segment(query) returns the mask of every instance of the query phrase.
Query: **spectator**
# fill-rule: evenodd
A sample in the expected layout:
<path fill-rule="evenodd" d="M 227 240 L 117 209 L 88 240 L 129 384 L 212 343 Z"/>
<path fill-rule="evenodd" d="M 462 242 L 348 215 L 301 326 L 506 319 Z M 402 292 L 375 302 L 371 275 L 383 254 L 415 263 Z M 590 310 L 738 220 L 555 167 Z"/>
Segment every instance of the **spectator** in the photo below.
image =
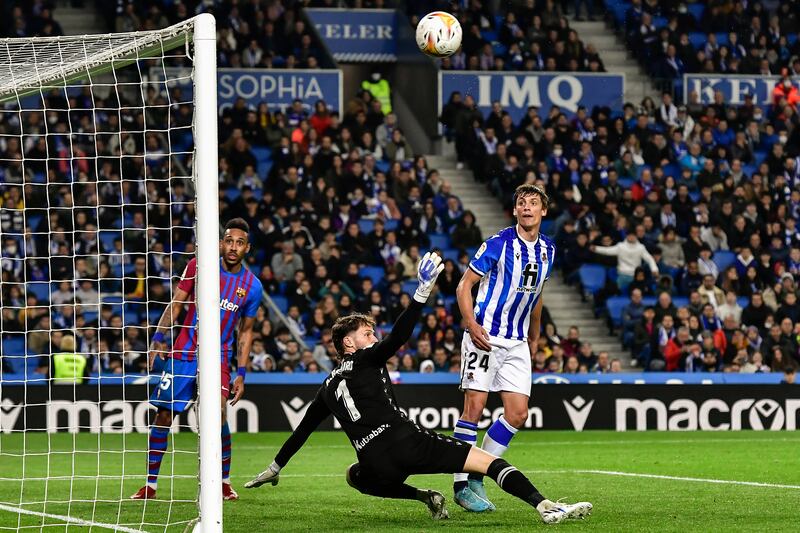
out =
<path fill-rule="evenodd" d="M 612 246 L 592 246 L 590 251 L 603 255 L 617 257 L 617 283 L 620 290 L 624 291 L 633 280 L 634 271 L 640 265 L 643 260 L 647 263 L 653 276 L 657 277 L 659 272 L 656 262 L 644 246 L 638 240 L 635 233 L 629 233 L 626 237 L 624 241 Z"/>
<path fill-rule="evenodd" d="M 451 237 L 452 243 L 455 247 L 463 249 L 473 248 L 479 246 L 483 241 L 481 230 L 475 223 L 475 216 L 470 210 L 464 211 L 459 222 L 457 222 L 451 233 Z"/>

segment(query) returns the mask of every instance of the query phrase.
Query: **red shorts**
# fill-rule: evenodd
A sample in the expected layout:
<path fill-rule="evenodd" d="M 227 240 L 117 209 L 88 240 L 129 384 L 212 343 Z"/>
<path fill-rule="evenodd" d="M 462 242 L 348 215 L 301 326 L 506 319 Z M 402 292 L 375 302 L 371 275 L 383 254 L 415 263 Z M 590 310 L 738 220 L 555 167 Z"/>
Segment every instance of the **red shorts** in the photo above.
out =
<path fill-rule="evenodd" d="M 229 364 L 224 361 L 221 365 L 221 391 L 222 397 L 227 400 L 230 396 L 231 373 Z"/>

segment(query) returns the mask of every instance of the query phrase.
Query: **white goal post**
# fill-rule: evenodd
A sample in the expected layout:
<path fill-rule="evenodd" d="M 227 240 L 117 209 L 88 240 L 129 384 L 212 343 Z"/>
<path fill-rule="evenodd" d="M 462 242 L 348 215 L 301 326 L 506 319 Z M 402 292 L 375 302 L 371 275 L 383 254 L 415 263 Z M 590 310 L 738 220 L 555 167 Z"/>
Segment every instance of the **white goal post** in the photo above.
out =
<path fill-rule="evenodd" d="M 3 253 L 2 296 L 3 373 L 0 382 L 0 529 L 39 530 L 79 526 L 126 531 L 190 529 L 206 532 L 222 532 L 220 325 L 216 24 L 212 14 L 203 14 L 162 30 L 100 35 L 0 39 L 0 198 L 4 228 L 0 240 L 20 244 L 17 254 Z M 144 296 L 132 302 L 126 294 L 131 257 L 143 256 L 166 268 L 161 278 L 169 299 L 180 275 L 172 263 L 177 253 L 197 258 L 196 286 L 198 382 L 197 419 L 199 465 L 194 476 L 173 474 L 181 452 L 173 447 L 171 486 L 163 491 L 164 518 L 154 522 L 151 502 L 128 502 L 129 486 L 145 483 L 147 440 L 122 436 L 108 445 L 102 434 L 142 432 L 141 428 L 120 427 L 118 419 L 150 419 L 144 398 L 128 399 L 125 387 L 154 387 L 146 375 L 127 371 L 131 352 L 127 331 L 133 331 L 148 344 L 158 309 L 149 297 L 150 270 L 144 277 Z M 56 383 L 52 361 L 48 373 L 41 373 L 42 360 L 52 357 L 54 339 L 75 338 L 74 352 L 89 361 L 85 376 L 70 384 Z M 120 309 L 120 321 L 103 322 L 104 284 L 120 288 L 114 304 Z M 121 386 L 120 413 L 115 422 L 97 421 L 112 407 L 102 391 Z M 44 291 L 39 304 L 49 319 L 34 321 L 25 296 L 38 287 Z M 104 164 L 110 167 L 134 165 L 142 179 L 119 175 L 109 180 Z M 115 357 L 123 368 L 116 380 L 106 379 L 102 357 Z M 171 519 L 178 501 L 197 504 L 195 517 Z M 171 58 L 192 66 L 189 80 L 169 74 Z M 187 246 L 178 253 L 152 238 L 151 230 Z M 165 198 L 168 224 L 149 225 L 149 214 L 165 207 L 160 199 Z M 104 327 L 122 348 L 99 353 Z M 145 226 L 128 227 L 128 206 L 144 213 Z M 103 190 L 119 187 L 120 205 L 104 203 Z M 145 243 L 143 251 L 127 252 L 132 232 Z M 191 123 L 182 125 L 171 121 L 183 110 L 191 108 Z M 32 347 L 35 335 L 45 335 L 47 348 L 40 352 Z M 116 483 L 116 497 L 106 496 L 101 483 Z M 85 293 L 96 292 L 96 300 L 75 297 L 86 281 Z M 96 392 L 95 406 L 82 395 L 91 385 Z M 97 480 L 80 473 L 92 461 Z M 198 496 L 181 499 L 177 484 Z M 153 67 L 165 74 L 158 80 L 148 74 Z M 55 406 L 69 411 L 67 426 Z M 78 205 L 78 190 L 85 191 L 86 205 Z M 48 99 L 57 99 L 66 105 L 48 108 Z M 126 90 L 134 95 L 131 103 L 122 104 Z M 184 101 L 173 101 L 173 94 L 192 95 Z M 70 221 L 66 229 L 53 226 L 63 219 Z M 55 439 L 57 432 L 68 432 L 73 437 Z M 80 437 L 88 432 L 97 434 L 93 441 Z M 120 220 L 108 219 L 117 208 Z M 79 149 L 84 142 L 97 151 Z M 53 277 L 61 265 L 64 277 Z M 137 190 L 136 203 L 126 204 Z M 187 192 L 177 197 L 176 185 Z M 82 269 L 94 272 L 89 280 Z M 90 315 L 98 325 L 88 325 Z M 72 299 L 60 298 L 71 291 Z"/>

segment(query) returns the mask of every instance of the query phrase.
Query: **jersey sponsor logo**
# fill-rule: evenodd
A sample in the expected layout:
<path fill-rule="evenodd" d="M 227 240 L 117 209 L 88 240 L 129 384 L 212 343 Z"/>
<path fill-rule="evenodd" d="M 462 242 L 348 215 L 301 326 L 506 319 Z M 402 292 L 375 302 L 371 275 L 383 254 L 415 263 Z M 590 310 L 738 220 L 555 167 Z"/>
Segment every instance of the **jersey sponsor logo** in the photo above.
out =
<path fill-rule="evenodd" d="M 243 287 L 239 287 L 236 289 L 236 293 L 237 297 L 241 298 L 245 298 L 247 292 Z"/>
<path fill-rule="evenodd" d="M 534 292 L 536 287 L 539 271 L 539 267 L 538 263 L 527 263 L 522 272 L 522 285 L 516 289 L 519 292 Z"/>
<path fill-rule="evenodd" d="M 390 424 L 383 424 L 372 430 L 369 434 L 364 437 L 360 439 L 354 440 L 352 442 L 357 451 L 361 451 L 368 443 L 386 430 L 390 428 Z"/>
<path fill-rule="evenodd" d="M 594 399 L 588 402 L 579 395 L 568 401 L 563 399 L 562 401 L 571 422 L 576 431 L 582 431 L 585 425 L 594 403 Z"/>
<path fill-rule="evenodd" d="M 475 259 L 479 259 L 486 250 L 487 248 L 487 243 L 485 242 L 484 241 L 477 251 L 475 255 Z"/>
<path fill-rule="evenodd" d="M 227 298 L 220 301 L 220 308 L 223 310 L 228 311 L 237 312 L 240 306 L 230 301 Z"/>

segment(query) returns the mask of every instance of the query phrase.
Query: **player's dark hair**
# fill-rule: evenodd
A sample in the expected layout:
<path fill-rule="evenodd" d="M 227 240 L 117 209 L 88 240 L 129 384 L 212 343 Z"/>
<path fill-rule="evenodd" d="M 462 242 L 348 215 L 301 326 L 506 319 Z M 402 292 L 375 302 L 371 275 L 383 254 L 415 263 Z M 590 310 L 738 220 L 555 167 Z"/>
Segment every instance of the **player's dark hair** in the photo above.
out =
<path fill-rule="evenodd" d="M 549 198 L 544 189 L 540 186 L 532 184 L 522 184 L 516 188 L 513 197 L 512 205 L 516 206 L 517 200 L 521 197 L 532 195 L 539 196 L 543 207 L 546 208 L 549 206 Z"/>
<path fill-rule="evenodd" d="M 242 218 L 238 217 L 230 220 L 226 223 L 225 227 L 225 231 L 233 229 L 237 229 L 242 231 L 249 235 L 250 229 L 249 224 Z"/>
<path fill-rule="evenodd" d="M 331 330 L 334 347 L 340 357 L 344 357 L 344 348 L 343 341 L 344 337 L 354 332 L 363 326 L 367 326 L 374 327 L 376 323 L 374 319 L 369 315 L 358 313 L 354 313 L 337 319 Z"/>

